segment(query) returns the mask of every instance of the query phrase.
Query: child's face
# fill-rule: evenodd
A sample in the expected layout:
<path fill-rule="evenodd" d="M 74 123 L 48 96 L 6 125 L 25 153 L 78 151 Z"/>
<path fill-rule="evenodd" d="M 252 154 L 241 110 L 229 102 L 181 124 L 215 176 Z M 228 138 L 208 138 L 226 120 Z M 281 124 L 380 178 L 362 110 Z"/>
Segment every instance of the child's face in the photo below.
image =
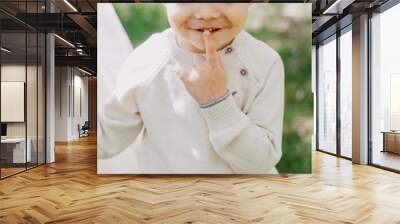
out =
<path fill-rule="evenodd" d="M 217 49 L 221 49 L 230 43 L 234 38 L 242 29 L 246 21 L 249 3 L 167 3 L 166 5 L 169 23 L 177 34 L 179 43 L 181 46 L 195 53 L 204 53 L 204 42 L 202 37 L 202 33 L 205 29 L 209 29 L 212 34 L 211 36 Z"/>

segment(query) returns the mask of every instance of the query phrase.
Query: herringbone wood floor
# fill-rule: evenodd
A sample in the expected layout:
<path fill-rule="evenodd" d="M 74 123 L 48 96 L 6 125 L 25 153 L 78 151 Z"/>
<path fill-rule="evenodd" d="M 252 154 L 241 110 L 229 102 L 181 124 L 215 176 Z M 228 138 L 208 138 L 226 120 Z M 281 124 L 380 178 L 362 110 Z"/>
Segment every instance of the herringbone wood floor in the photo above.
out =
<path fill-rule="evenodd" d="M 318 152 L 313 152 L 313 175 L 293 175 L 286 178 L 275 176 L 109 176 L 97 176 L 96 171 L 96 141 L 93 136 L 82 140 L 65 144 L 58 144 L 56 148 L 56 163 L 40 167 L 4 180 L 0 182 L 0 223 L 173 223 L 374 223 L 400 223 L 400 175 L 368 166 L 351 165 L 351 162 Z"/>

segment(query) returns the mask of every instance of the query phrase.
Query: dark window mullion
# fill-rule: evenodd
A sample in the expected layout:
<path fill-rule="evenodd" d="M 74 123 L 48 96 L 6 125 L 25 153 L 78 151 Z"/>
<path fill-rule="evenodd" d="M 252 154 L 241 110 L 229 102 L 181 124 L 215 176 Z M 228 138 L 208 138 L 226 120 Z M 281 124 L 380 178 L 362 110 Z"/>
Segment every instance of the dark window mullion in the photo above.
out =
<path fill-rule="evenodd" d="M 340 39 L 341 33 L 339 29 L 339 27 L 336 33 L 336 152 L 337 156 L 341 157 L 341 116 L 340 112 L 341 112 L 340 108 L 341 96 L 341 91 L 340 87 L 341 81 L 341 67 L 340 60 L 341 62 L 340 55 Z"/>
<path fill-rule="evenodd" d="M 319 52 L 319 44 L 316 45 L 316 51 L 315 49 L 316 54 L 315 59 L 316 63 L 316 71 L 315 76 L 316 80 L 316 96 L 315 100 L 316 106 L 316 143 L 316 149 L 319 149 Z"/>
<path fill-rule="evenodd" d="M 25 24 L 25 85 L 24 92 L 25 90 L 24 97 L 24 109 L 25 137 L 25 170 L 27 170 L 27 150 L 28 146 L 27 137 L 27 96 L 27 77 L 28 67 L 27 69 L 28 63 L 28 27 L 26 23 Z M 25 21 L 27 21 L 27 0 L 25 2 Z"/>
<path fill-rule="evenodd" d="M 37 58 L 36 65 L 36 116 L 37 114 L 36 119 L 36 166 L 40 165 L 39 164 L 39 83 L 39 58 L 39 34 L 40 33 L 36 32 L 36 60 Z M 36 12 L 39 13 L 39 1 L 37 0 L 36 3 Z"/>
<path fill-rule="evenodd" d="M 367 146 L 368 150 L 367 161 L 368 159 L 368 164 L 373 164 L 373 160 L 372 129 L 372 81 L 372 72 L 371 74 L 372 68 L 371 58 L 372 56 L 372 31 L 371 27 L 372 13 L 370 10 L 368 13 L 367 28 L 367 44 L 368 48 L 367 59 L 367 67 L 368 65 L 367 74 L 367 93 L 368 91 L 367 98 L 367 109 L 367 118 L 368 122 L 367 127 L 368 138 L 367 136 L 368 145 Z"/>

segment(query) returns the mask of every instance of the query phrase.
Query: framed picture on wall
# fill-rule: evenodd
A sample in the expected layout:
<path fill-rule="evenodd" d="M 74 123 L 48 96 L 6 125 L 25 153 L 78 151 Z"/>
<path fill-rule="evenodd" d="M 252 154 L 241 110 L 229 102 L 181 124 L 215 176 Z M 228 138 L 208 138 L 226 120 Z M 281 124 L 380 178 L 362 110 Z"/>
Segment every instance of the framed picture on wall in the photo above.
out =
<path fill-rule="evenodd" d="M 25 82 L 13 81 L 12 82 L 6 81 L 2 81 L 1 84 L 1 122 L 24 122 L 24 118 L 25 110 L 24 106 L 25 98 Z"/>

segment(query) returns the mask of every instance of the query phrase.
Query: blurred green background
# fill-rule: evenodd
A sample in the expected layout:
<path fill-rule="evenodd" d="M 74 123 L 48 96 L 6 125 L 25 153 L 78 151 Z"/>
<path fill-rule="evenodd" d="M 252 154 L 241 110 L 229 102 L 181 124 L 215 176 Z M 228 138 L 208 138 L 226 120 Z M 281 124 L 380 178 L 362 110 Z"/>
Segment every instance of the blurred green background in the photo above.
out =
<path fill-rule="evenodd" d="M 279 172 L 296 173 L 311 173 L 311 139 L 313 127 L 313 95 L 311 89 L 311 4 L 307 3 L 302 4 L 296 3 L 254 3 L 249 10 L 249 15 L 245 30 L 250 33 L 255 37 L 267 43 L 277 51 L 282 57 L 285 67 L 285 108 L 283 136 L 283 155 L 281 160 L 277 166 Z M 113 3 L 114 7 L 134 47 L 139 45 L 154 33 L 160 32 L 169 27 L 164 6 L 158 3 Z"/>

